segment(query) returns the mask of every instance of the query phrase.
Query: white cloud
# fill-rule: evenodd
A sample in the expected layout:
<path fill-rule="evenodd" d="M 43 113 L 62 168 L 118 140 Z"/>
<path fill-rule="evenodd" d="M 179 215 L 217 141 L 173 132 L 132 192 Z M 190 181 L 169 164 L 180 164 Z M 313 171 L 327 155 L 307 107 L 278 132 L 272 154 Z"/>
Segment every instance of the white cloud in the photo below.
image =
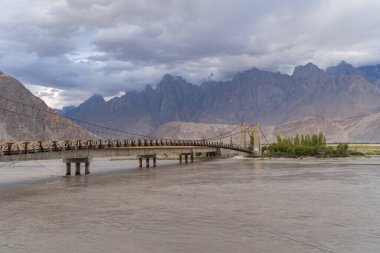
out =
<path fill-rule="evenodd" d="M 90 97 L 93 94 L 80 89 L 76 89 L 66 90 L 49 87 L 33 84 L 25 84 L 26 88 L 27 88 L 35 95 L 41 98 L 46 104 L 52 108 L 58 109 L 62 109 L 63 105 L 78 105 L 82 103 L 84 98 Z"/>
<path fill-rule="evenodd" d="M 343 60 L 358 65 L 379 63 L 380 53 L 380 17 L 378 13 L 380 2 L 375 0 L 312 0 L 308 1 L 298 0 L 285 1 L 279 0 L 261 1 L 243 0 L 229 1 L 195 0 L 191 1 L 175 0 L 54 0 L 5 0 L 0 2 L 0 9 L 5 10 L 0 17 L 0 70 L 9 73 L 24 82 L 38 84 L 39 88 L 35 92 L 43 92 L 44 98 L 56 107 L 69 104 L 75 104 L 95 93 L 110 97 L 120 92 L 132 89 L 142 89 L 145 84 L 154 84 L 166 73 L 179 74 L 198 84 L 212 72 L 215 79 L 230 78 L 232 73 L 256 66 L 265 69 L 291 73 L 294 66 L 312 61 L 323 68 Z M 67 96 L 75 91 L 77 96 Z"/>
<path fill-rule="evenodd" d="M 127 93 L 123 92 L 118 92 L 116 95 L 112 96 L 110 96 L 104 97 L 104 100 L 108 101 L 112 99 L 113 98 L 117 97 L 121 97 L 125 95 Z"/>

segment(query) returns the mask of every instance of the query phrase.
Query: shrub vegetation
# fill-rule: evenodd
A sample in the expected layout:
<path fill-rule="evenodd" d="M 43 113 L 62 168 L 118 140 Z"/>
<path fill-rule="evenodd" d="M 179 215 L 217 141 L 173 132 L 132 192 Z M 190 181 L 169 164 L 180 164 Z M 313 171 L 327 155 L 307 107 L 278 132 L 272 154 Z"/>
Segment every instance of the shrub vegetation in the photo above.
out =
<path fill-rule="evenodd" d="M 263 148 L 264 155 L 266 152 L 268 156 L 283 157 L 302 157 L 306 156 L 321 157 L 344 157 L 352 155 L 363 155 L 362 153 L 348 150 L 348 143 L 340 143 L 334 148 L 326 145 L 326 139 L 322 132 L 318 134 L 306 135 L 297 135 L 293 137 L 284 138 L 280 136 L 277 136 L 277 142 Z"/>

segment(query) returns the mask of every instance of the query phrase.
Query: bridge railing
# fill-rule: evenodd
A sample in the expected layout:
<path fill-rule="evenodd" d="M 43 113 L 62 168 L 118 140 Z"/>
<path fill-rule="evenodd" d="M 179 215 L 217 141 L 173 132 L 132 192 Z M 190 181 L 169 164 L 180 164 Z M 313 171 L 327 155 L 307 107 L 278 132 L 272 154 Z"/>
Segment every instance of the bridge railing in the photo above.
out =
<path fill-rule="evenodd" d="M 94 140 L 70 140 L 48 141 L 0 141 L 0 155 L 16 155 L 41 152 L 53 152 L 69 150 L 95 149 L 116 148 L 138 147 L 177 146 L 199 146 L 221 148 L 230 149 L 240 151 L 249 152 L 249 150 L 234 144 L 226 144 L 218 142 L 213 142 L 197 140 L 148 139 L 125 139 L 121 140 L 103 139 L 98 139 Z"/>

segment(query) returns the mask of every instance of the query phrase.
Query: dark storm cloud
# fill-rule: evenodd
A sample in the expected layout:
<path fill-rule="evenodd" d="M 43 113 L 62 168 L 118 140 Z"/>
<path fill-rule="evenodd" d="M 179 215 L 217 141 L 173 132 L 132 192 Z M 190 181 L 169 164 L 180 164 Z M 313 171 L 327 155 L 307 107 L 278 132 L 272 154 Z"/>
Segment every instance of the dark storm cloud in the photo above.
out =
<path fill-rule="evenodd" d="M 197 83 L 202 81 L 210 72 L 214 73 L 217 79 L 230 78 L 232 73 L 255 66 L 265 69 L 290 73 L 295 65 L 299 65 L 311 61 L 323 67 L 336 63 L 344 59 L 356 65 L 378 63 L 380 52 L 379 1 L 354 0 L 350 1 L 338 0 L 297 0 L 285 1 L 279 0 L 263 1 L 241 0 L 232 1 L 226 0 L 85 0 L 37 0 L 33 1 L 21 0 L 6 0 L 0 2 L 0 69 L 19 78 L 25 83 L 36 84 L 33 89 L 48 98 L 49 94 L 62 104 L 75 103 L 94 93 L 111 96 L 125 90 L 140 89 L 146 84 L 154 84 L 166 73 L 179 74 Z M 70 91 L 75 91 L 80 98 L 70 99 Z"/>

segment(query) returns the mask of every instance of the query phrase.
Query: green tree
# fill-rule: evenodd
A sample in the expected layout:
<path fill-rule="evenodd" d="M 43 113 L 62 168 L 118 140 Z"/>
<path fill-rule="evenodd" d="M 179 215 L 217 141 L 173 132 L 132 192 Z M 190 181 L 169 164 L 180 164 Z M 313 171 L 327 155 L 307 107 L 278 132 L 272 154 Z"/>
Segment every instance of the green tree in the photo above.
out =
<path fill-rule="evenodd" d="M 348 147 L 349 145 L 345 144 L 338 145 L 336 150 L 326 146 L 326 139 L 322 132 L 316 134 L 306 135 L 302 134 L 301 137 L 298 133 L 295 137 L 285 137 L 277 136 L 277 143 L 274 143 L 268 146 L 268 149 L 272 155 L 299 156 L 325 156 L 337 154 L 340 155 L 346 155 Z"/>
<path fill-rule="evenodd" d="M 299 146 L 300 144 L 300 138 L 298 134 L 297 134 L 294 139 L 294 145 Z"/>
<path fill-rule="evenodd" d="M 337 151 L 340 152 L 344 152 L 348 150 L 348 144 L 346 143 L 339 143 L 336 148 Z"/>
<path fill-rule="evenodd" d="M 322 146 L 326 146 L 326 140 L 322 132 L 321 131 L 318 135 L 318 144 Z"/>

